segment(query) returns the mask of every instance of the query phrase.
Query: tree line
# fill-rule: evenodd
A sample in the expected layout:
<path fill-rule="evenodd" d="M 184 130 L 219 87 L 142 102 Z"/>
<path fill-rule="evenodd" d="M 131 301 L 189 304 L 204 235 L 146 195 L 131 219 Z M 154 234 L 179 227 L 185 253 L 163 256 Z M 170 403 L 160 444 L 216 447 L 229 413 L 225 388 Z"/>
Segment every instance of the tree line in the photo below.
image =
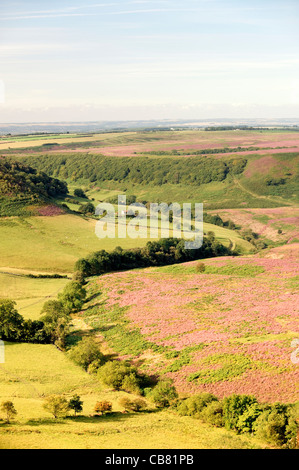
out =
<path fill-rule="evenodd" d="M 80 154 L 64 155 L 51 154 L 26 157 L 22 160 L 38 169 L 42 170 L 53 177 L 66 180 L 76 181 L 82 179 L 90 182 L 111 181 L 139 183 L 156 185 L 171 184 L 187 184 L 198 185 L 205 184 L 215 181 L 223 181 L 229 175 L 242 173 L 248 160 L 241 158 L 229 159 L 225 161 L 206 157 L 191 157 L 187 159 L 180 159 L 137 157 L 109 157 L 101 155 Z"/>
<path fill-rule="evenodd" d="M 79 259 L 75 265 L 75 272 L 84 277 L 99 275 L 113 271 L 172 264 L 190 261 L 202 258 L 208 258 L 218 256 L 232 255 L 236 253 L 230 248 L 226 247 L 216 240 L 213 232 L 209 232 L 207 237 L 203 237 L 203 242 L 201 247 L 197 249 L 186 249 L 184 240 L 176 238 L 165 238 L 158 241 L 149 241 L 144 248 L 124 249 L 117 246 L 111 253 L 104 250 L 97 251 L 84 258 Z"/>

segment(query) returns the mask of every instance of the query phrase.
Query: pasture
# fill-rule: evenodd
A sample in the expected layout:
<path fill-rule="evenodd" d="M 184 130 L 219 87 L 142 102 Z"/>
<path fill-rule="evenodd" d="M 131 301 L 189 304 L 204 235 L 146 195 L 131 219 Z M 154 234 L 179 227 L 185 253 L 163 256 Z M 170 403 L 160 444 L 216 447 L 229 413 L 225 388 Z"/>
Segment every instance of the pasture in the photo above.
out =
<path fill-rule="evenodd" d="M 0 364 L 0 401 L 11 399 L 18 413 L 13 421 L 9 424 L 0 423 L 0 448 L 11 449 L 35 449 L 39 448 L 50 449 L 139 449 L 144 448 L 183 449 L 198 448 L 202 449 L 221 448 L 262 448 L 269 447 L 265 443 L 247 436 L 239 436 L 222 428 L 216 428 L 189 417 L 181 417 L 168 410 L 159 411 L 151 409 L 138 413 L 122 414 L 122 409 L 118 402 L 121 397 L 129 395 L 124 392 L 113 392 L 102 387 L 97 380 L 72 363 L 52 345 L 6 344 L 5 348 L 6 358 L 5 364 Z M 71 414 L 65 419 L 55 419 L 43 409 L 44 397 L 54 394 L 62 394 L 68 399 L 77 393 L 83 402 L 83 412 L 75 418 Z M 108 400 L 112 402 L 112 413 L 102 416 L 93 416 L 93 408 L 97 400 Z"/>

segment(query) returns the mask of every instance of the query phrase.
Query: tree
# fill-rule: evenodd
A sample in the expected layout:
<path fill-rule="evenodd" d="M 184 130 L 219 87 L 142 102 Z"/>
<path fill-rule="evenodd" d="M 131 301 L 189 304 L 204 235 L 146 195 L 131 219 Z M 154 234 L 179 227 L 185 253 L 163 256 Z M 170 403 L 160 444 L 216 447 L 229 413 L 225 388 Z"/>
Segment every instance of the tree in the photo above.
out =
<path fill-rule="evenodd" d="M 79 311 L 82 307 L 83 304 L 86 297 L 86 290 L 78 282 L 72 281 L 66 285 L 64 289 L 58 296 L 58 298 L 66 312 L 70 313 L 73 311 Z"/>
<path fill-rule="evenodd" d="M 106 412 L 110 412 L 112 409 L 112 403 L 108 401 L 104 400 L 96 403 L 94 410 L 95 413 L 98 414 L 100 413 L 102 415 Z"/>
<path fill-rule="evenodd" d="M 140 398 L 138 398 L 131 400 L 130 399 L 126 397 L 122 397 L 119 401 L 119 404 L 127 411 L 131 411 L 138 412 L 146 408 L 147 406 L 146 402 L 144 399 Z"/>
<path fill-rule="evenodd" d="M 170 380 L 161 380 L 152 390 L 148 395 L 148 398 L 152 401 L 159 407 L 161 407 L 161 408 L 170 406 L 171 402 L 173 402 L 178 396 L 177 392 L 175 388 Z"/>
<path fill-rule="evenodd" d="M 70 400 L 68 404 L 69 409 L 73 409 L 74 411 L 75 417 L 76 415 L 76 413 L 82 411 L 83 407 L 83 401 L 81 401 L 79 396 L 78 395 L 74 395 Z"/>
<path fill-rule="evenodd" d="M 86 281 L 85 282 L 85 278 L 83 272 L 79 271 L 75 271 L 72 277 L 72 280 L 79 283 L 80 285 L 84 285 Z"/>
<path fill-rule="evenodd" d="M 16 302 L 9 299 L 0 299 L 0 337 L 5 340 L 12 341 L 16 341 L 22 336 L 23 317 L 19 314 L 15 308 Z"/>
<path fill-rule="evenodd" d="M 45 302 L 42 309 L 41 314 L 44 314 L 41 318 L 44 324 L 44 329 L 46 334 L 50 336 L 51 340 L 55 345 L 61 349 L 65 348 L 66 337 L 69 333 L 69 327 L 71 320 L 69 314 L 64 307 L 61 301 L 54 300 L 50 300 Z"/>
<path fill-rule="evenodd" d="M 208 404 L 212 402 L 217 401 L 217 398 L 213 394 L 207 393 L 202 393 L 197 395 L 194 395 L 184 400 L 178 405 L 177 409 L 179 414 L 187 416 L 199 416 L 202 411 Z"/>
<path fill-rule="evenodd" d="M 65 417 L 69 408 L 69 404 L 67 400 L 63 397 L 57 395 L 53 395 L 48 397 L 47 397 L 43 405 L 44 409 L 53 415 L 55 419 L 59 417 Z"/>
<path fill-rule="evenodd" d="M 242 431 L 239 427 L 239 419 L 242 414 L 250 407 L 257 402 L 256 398 L 252 396 L 248 395 L 242 395 L 232 394 L 232 395 L 223 399 L 223 412 L 226 429 L 232 429 L 238 431 Z"/>
<path fill-rule="evenodd" d="M 82 214 L 87 215 L 89 214 L 90 215 L 95 213 L 95 206 L 90 202 L 88 202 L 88 203 L 80 205 L 79 210 Z"/>
<path fill-rule="evenodd" d="M 96 361 L 98 361 L 103 365 L 105 361 L 105 357 L 101 352 L 97 344 L 92 337 L 84 337 L 77 345 L 72 347 L 68 353 L 70 358 L 77 364 L 87 370 L 88 366 Z"/>
<path fill-rule="evenodd" d="M 81 188 L 76 188 L 74 191 L 74 196 L 82 198 L 87 198 L 86 194 L 84 192 Z"/>
<path fill-rule="evenodd" d="M 124 379 L 132 374 L 137 376 L 137 372 L 135 368 L 134 368 L 128 363 L 124 361 L 109 361 L 101 367 L 98 371 L 98 376 L 101 381 L 106 385 L 116 390 L 120 390 L 123 386 Z"/>
<path fill-rule="evenodd" d="M 12 401 L 3 401 L 1 404 L 1 411 L 5 413 L 6 415 L 6 422 L 9 423 L 12 418 L 17 414 L 17 412 Z"/>

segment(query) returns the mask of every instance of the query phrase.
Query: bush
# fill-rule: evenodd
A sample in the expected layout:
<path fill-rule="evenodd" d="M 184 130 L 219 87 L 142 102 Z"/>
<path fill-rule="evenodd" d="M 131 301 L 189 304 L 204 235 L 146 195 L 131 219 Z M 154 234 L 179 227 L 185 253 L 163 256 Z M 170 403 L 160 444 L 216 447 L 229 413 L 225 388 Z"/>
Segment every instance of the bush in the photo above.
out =
<path fill-rule="evenodd" d="M 95 213 L 95 207 L 92 202 L 88 202 L 88 203 L 80 205 L 79 209 L 78 209 L 80 213 L 84 214 L 85 215 L 91 215 Z"/>
<path fill-rule="evenodd" d="M 196 264 L 196 272 L 200 272 L 201 273 L 205 271 L 205 264 L 201 262 L 200 262 Z"/>
<path fill-rule="evenodd" d="M 281 446 L 287 443 L 287 438 L 288 414 L 288 409 L 287 405 L 276 404 L 271 406 L 270 406 L 262 412 L 253 425 L 253 429 L 257 437 L 264 439 L 271 443 L 275 445 Z"/>
<path fill-rule="evenodd" d="M 200 418 L 209 423 L 215 426 L 220 427 L 224 426 L 223 407 L 222 402 L 218 401 L 212 401 L 206 405 L 202 410 L 200 416 Z"/>
<path fill-rule="evenodd" d="M 86 283 L 85 278 L 82 272 L 81 271 L 77 271 L 73 273 L 72 279 L 73 281 L 79 283 L 80 285 L 84 285 Z"/>
<path fill-rule="evenodd" d="M 170 406 L 178 396 L 177 392 L 175 388 L 170 380 L 161 380 L 152 390 L 147 396 L 156 406 L 161 408 Z"/>
<path fill-rule="evenodd" d="M 86 297 L 86 290 L 82 287 L 80 283 L 73 281 L 66 285 L 64 289 L 58 296 L 59 300 L 63 306 L 64 310 L 69 313 L 78 311 L 82 308 L 84 301 Z"/>
<path fill-rule="evenodd" d="M 194 416 L 199 417 L 204 407 L 205 407 L 210 403 L 218 400 L 215 396 L 209 393 L 203 393 L 201 394 L 192 396 L 184 400 L 178 405 L 177 410 L 180 415 L 189 416 Z"/>
<path fill-rule="evenodd" d="M 95 363 L 95 365 L 103 365 L 105 361 L 105 356 L 101 352 L 97 344 L 92 337 L 84 337 L 77 345 L 72 347 L 69 351 L 68 354 L 71 360 L 72 360 L 78 365 L 83 367 L 86 371 L 90 364 Z"/>
<path fill-rule="evenodd" d="M 223 411 L 225 426 L 228 429 L 232 429 L 238 431 L 242 431 L 239 427 L 239 418 L 248 408 L 257 403 L 257 401 L 255 397 L 247 395 L 238 395 L 234 394 L 230 396 L 223 399 Z"/>
<path fill-rule="evenodd" d="M 148 407 L 147 406 L 146 401 L 141 398 L 134 399 L 132 400 L 126 397 L 124 397 L 119 400 L 119 404 L 127 411 L 131 411 L 138 412 Z"/>
<path fill-rule="evenodd" d="M 116 390 L 124 389 L 125 385 L 128 388 L 135 388 L 135 386 L 138 386 L 138 377 L 137 370 L 133 367 L 126 361 L 109 361 L 98 369 L 98 376 L 102 383 Z M 133 391 L 132 389 L 128 391 Z"/>
<path fill-rule="evenodd" d="M 95 413 L 103 415 L 104 413 L 109 412 L 112 410 L 112 403 L 108 401 L 104 400 L 96 403 L 94 410 Z"/>
<path fill-rule="evenodd" d="M 86 194 L 84 192 L 81 188 L 76 188 L 74 191 L 74 196 L 82 198 L 87 198 Z"/>
<path fill-rule="evenodd" d="M 135 373 L 129 373 L 131 374 L 125 376 L 122 383 L 122 387 L 121 387 L 124 391 L 133 393 L 138 394 L 140 394 L 140 381 L 136 375 Z"/>

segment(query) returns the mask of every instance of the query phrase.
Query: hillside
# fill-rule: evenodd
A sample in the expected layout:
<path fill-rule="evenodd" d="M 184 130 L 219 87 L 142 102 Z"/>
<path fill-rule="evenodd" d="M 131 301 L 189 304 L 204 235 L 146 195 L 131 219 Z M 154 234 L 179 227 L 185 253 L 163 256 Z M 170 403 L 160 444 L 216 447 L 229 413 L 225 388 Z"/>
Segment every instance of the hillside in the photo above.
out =
<path fill-rule="evenodd" d="M 129 195 L 135 195 L 139 201 L 159 202 L 203 202 L 206 209 L 215 209 L 279 207 L 298 204 L 298 149 L 299 145 L 298 132 L 262 130 L 237 130 L 223 131 L 150 131 L 101 134 L 82 137 L 76 135 L 69 136 L 64 143 L 58 137 L 56 143 L 50 139 L 48 143 L 36 139 L 34 147 L 21 148 L 22 142 L 14 141 L 15 147 L 5 151 L 7 155 L 45 172 L 50 176 L 67 181 L 69 185 L 82 185 L 88 190 L 115 191 Z"/>
<path fill-rule="evenodd" d="M 299 248 L 295 244 L 271 250 L 262 257 L 258 255 L 230 258 L 224 257 L 204 260 L 205 271 L 196 272 L 197 261 L 164 267 L 153 267 L 140 270 L 109 274 L 90 279 L 88 287 L 91 300 L 79 317 L 122 358 L 133 360 L 143 370 L 172 378 L 181 393 L 193 393 L 209 392 L 219 396 L 226 396 L 232 393 L 251 394 L 266 402 L 292 402 L 298 400 L 298 392 L 296 388 L 299 378 L 298 366 L 290 361 L 291 341 L 298 336 L 298 320 L 296 311 L 298 275 L 296 253 Z"/>
<path fill-rule="evenodd" d="M 54 198 L 58 196 L 64 196 L 68 193 L 67 185 L 61 181 L 31 167 L 19 162 L 9 161 L 0 157 L 0 216 L 13 215 L 20 215 L 29 214 L 33 207 L 47 204 L 54 201 Z"/>

